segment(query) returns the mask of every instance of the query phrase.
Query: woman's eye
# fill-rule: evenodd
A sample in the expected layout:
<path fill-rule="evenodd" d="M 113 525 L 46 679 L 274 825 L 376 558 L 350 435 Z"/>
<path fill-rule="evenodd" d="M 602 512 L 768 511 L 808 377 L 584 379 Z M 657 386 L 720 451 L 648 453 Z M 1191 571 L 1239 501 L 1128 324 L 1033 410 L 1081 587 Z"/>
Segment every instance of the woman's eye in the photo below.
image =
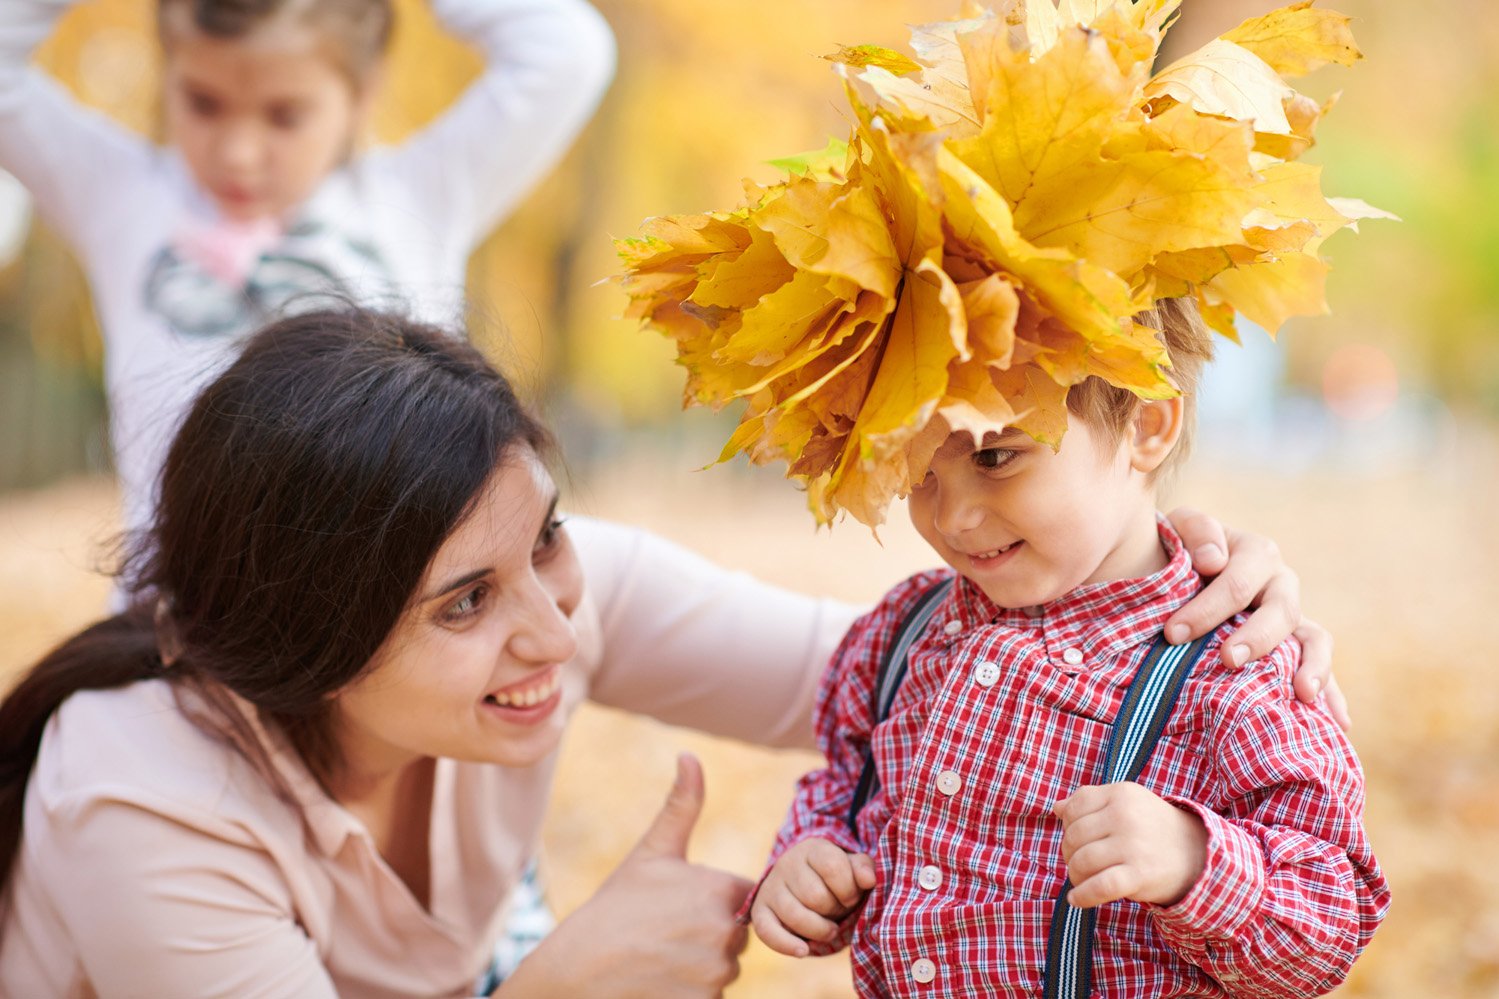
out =
<path fill-rule="evenodd" d="M 991 470 L 1002 468 L 1008 464 L 1017 456 L 1018 452 L 1012 449 L 998 448 L 985 448 L 976 452 L 973 456 L 974 464 L 980 468 Z"/>
<path fill-rule="evenodd" d="M 487 587 L 479 586 L 469 591 L 462 597 L 444 610 L 443 617 L 446 621 L 459 621 L 469 617 L 478 611 L 487 592 Z"/>
<path fill-rule="evenodd" d="M 544 555 L 554 550 L 562 538 L 562 529 L 565 522 L 564 518 L 554 517 L 549 520 L 540 533 L 533 553 L 538 556 Z"/>

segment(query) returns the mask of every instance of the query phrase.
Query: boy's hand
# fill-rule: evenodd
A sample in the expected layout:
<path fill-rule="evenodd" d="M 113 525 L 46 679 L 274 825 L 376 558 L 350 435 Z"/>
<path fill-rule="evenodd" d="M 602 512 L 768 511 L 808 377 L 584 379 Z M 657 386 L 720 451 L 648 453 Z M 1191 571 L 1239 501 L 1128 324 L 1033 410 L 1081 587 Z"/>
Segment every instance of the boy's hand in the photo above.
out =
<path fill-rule="evenodd" d="M 774 951 L 801 958 L 809 954 L 808 940 L 832 942 L 839 932 L 838 921 L 849 914 L 876 882 L 874 865 L 868 854 L 849 853 L 827 839 L 811 838 L 793 845 L 780 857 L 760 887 L 751 910 L 751 921 L 760 939 Z"/>
<path fill-rule="evenodd" d="M 1084 786 L 1052 808 L 1063 824 L 1062 853 L 1073 885 L 1067 901 L 1077 908 L 1088 908 L 1124 898 L 1168 907 L 1182 899 L 1198 881 L 1206 864 L 1207 831 L 1198 817 L 1166 801 L 1135 782 L 1120 782 L 1106 785 Z"/>

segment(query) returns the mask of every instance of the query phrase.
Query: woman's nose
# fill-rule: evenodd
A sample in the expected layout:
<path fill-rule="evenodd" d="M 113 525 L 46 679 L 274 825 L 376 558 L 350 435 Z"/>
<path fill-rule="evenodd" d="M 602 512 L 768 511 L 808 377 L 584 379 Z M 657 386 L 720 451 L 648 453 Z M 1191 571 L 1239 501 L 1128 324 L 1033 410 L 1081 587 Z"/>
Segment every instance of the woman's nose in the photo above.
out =
<path fill-rule="evenodd" d="M 559 602 L 559 595 L 554 593 L 540 580 L 536 580 L 528 589 L 521 606 L 517 608 L 518 620 L 508 643 L 509 652 L 518 659 L 538 666 L 569 661 L 578 651 L 577 633 L 568 613 Z"/>

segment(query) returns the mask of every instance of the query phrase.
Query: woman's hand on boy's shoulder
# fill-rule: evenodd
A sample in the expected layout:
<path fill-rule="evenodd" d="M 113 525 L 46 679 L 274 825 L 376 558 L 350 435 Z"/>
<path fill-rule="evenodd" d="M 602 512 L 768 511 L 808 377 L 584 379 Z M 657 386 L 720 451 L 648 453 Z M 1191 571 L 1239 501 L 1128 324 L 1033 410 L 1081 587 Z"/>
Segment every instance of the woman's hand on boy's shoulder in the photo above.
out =
<path fill-rule="evenodd" d="M 1277 545 L 1269 538 L 1231 528 L 1195 509 L 1180 506 L 1167 515 L 1201 575 L 1212 578 L 1205 588 L 1166 622 L 1167 640 L 1177 644 L 1199 637 L 1240 613 L 1250 611 L 1250 617 L 1225 640 L 1220 653 L 1224 664 L 1233 669 L 1266 655 L 1287 638 L 1294 636 L 1302 645 L 1301 663 L 1293 683 L 1298 699 L 1311 704 L 1323 697 L 1334 719 L 1346 730 L 1352 726 L 1347 704 L 1332 672 L 1333 638 L 1325 628 L 1301 616 L 1298 575 L 1285 562 Z"/>

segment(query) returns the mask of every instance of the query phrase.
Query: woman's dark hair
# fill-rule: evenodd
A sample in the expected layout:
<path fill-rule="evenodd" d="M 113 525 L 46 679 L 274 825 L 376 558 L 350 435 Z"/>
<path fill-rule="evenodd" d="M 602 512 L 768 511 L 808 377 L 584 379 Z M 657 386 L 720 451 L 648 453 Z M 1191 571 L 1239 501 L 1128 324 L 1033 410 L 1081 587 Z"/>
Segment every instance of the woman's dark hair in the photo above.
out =
<path fill-rule="evenodd" d="M 309 26 L 334 42 L 345 72 L 352 80 L 363 81 L 379 62 L 387 47 L 392 32 L 393 8 L 391 0 L 159 0 L 157 16 L 159 36 L 168 44 L 176 30 L 188 25 L 213 38 L 240 39 L 277 20 L 286 20 Z"/>
<path fill-rule="evenodd" d="M 188 712 L 201 726 L 239 748 L 264 772 L 270 762 L 226 690 L 255 705 L 324 781 L 338 767 L 330 696 L 359 676 L 397 622 L 433 556 L 466 514 L 493 471 L 518 447 L 549 453 L 550 435 L 520 403 L 508 383 L 475 348 L 443 331 L 388 314 L 352 309 L 308 312 L 276 322 L 253 336 L 237 359 L 197 398 L 168 451 L 153 528 L 134 543 L 125 574 L 136 602 L 130 610 L 75 635 L 42 658 L 0 704 L 0 894 L 20 842 L 23 799 L 47 719 L 71 694 L 163 675 L 177 686 L 179 704 L 206 704 L 207 711 Z"/>

